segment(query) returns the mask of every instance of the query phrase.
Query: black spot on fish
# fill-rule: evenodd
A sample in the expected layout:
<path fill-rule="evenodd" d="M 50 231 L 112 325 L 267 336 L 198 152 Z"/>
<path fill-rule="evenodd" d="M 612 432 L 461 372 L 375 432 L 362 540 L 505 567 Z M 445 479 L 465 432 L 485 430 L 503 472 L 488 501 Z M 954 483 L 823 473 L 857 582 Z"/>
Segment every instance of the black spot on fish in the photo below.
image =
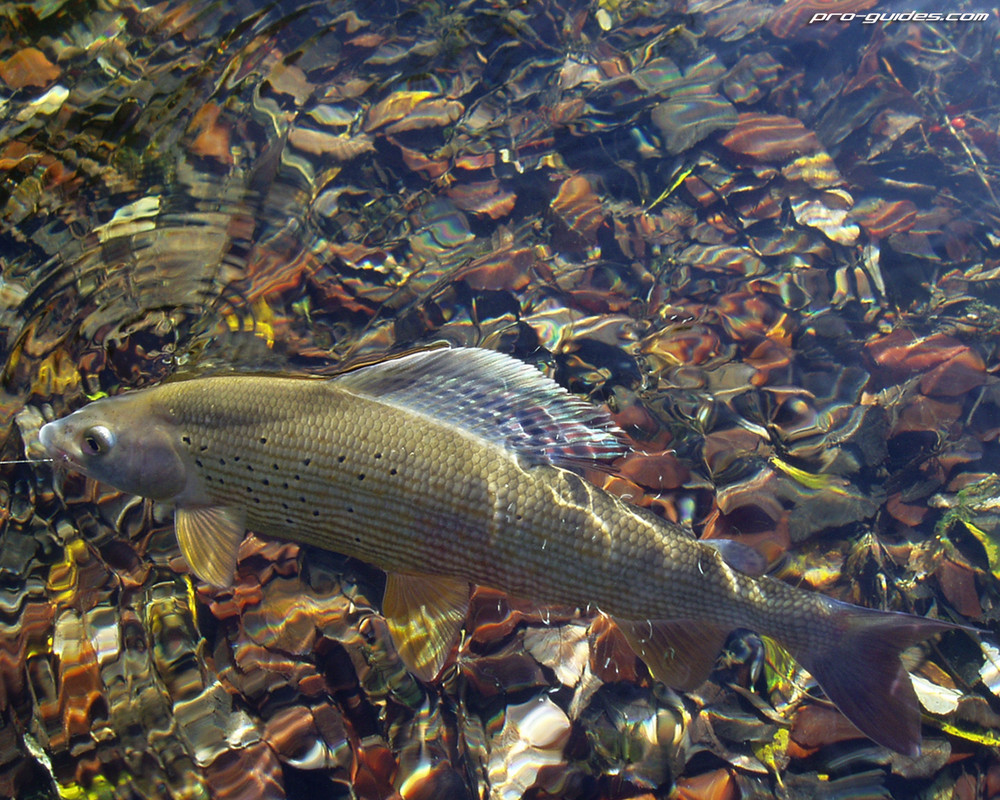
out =
<path fill-rule="evenodd" d="M 239 462 L 240 460 L 240 455 L 239 457 L 238 455 L 233 457 L 234 462 Z"/>
<path fill-rule="evenodd" d="M 266 444 L 267 442 L 267 438 L 263 436 L 262 435 L 259 440 L 261 444 Z"/>
<path fill-rule="evenodd" d="M 252 465 L 248 464 L 247 465 L 247 470 L 251 472 L 255 471 L 254 470 L 254 468 Z"/>
<path fill-rule="evenodd" d="M 220 458 L 219 461 L 220 465 L 225 466 L 226 464 L 226 462 L 224 458 Z"/>
<path fill-rule="evenodd" d="M 299 481 L 301 480 L 300 475 L 297 474 L 293 476 L 295 481 Z"/>
<path fill-rule="evenodd" d="M 398 472 L 396 468 L 391 468 L 390 471 L 390 475 L 397 475 Z"/>
<path fill-rule="evenodd" d="M 206 451 L 208 448 L 208 446 L 207 445 L 203 445 L 199 447 L 199 451 L 202 452 Z"/>
<path fill-rule="evenodd" d="M 288 510 L 289 508 L 289 506 L 287 502 L 282 502 L 281 505 L 283 509 Z"/>
<path fill-rule="evenodd" d="M 289 485 L 287 481 L 282 483 L 282 488 L 287 490 L 289 487 Z"/>
<path fill-rule="evenodd" d="M 303 459 L 303 465 L 308 466 L 311 464 L 311 458 L 307 458 Z"/>
<path fill-rule="evenodd" d="M 360 473 L 356 476 L 359 481 L 364 480 L 365 476 L 365 474 L 364 473 Z"/>
<path fill-rule="evenodd" d="M 320 512 L 318 509 L 314 509 L 312 513 L 312 514 L 314 517 L 318 517 L 320 516 Z"/>
<path fill-rule="evenodd" d="M 285 518 L 286 523 L 291 525 L 294 524 L 294 520 L 288 517 Z"/>
<path fill-rule="evenodd" d="M 337 459 L 338 463 L 342 463 L 346 460 L 346 456 L 344 455 L 340 455 Z"/>
<path fill-rule="evenodd" d="M 182 435 L 182 440 L 185 444 L 189 445 L 191 444 L 191 440 L 190 436 L 186 435 Z"/>
<path fill-rule="evenodd" d="M 305 503 L 307 502 L 306 498 L 304 496 L 300 496 L 299 499 L 300 502 Z"/>
<path fill-rule="evenodd" d="M 197 467 L 202 468 L 203 464 L 201 460 L 199 459 L 195 459 L 195 463 Z"/>
<path fill-rule="evenodd" d="M 245 487 L 247 493 L 253 493 L 253 488 L 249 485 Z"/>
<path fill-rule="evenodd" d="M 377 452 L 374 454 L 374 458 L 376 459 L 380 459 L 382 458 L 382 454 L 381 452 Z"/>
<path fill-rule="evenodd" d="M 355 542 L 360 544 L 361 543 L 361 539 L 360 536 L 355 536 L 354 538 Z"/>
<path fill-rule="evenodd" d="M 265 478 L 262 480 L 263 485 L 268 486 L 270 485 L 269 479 Z"/>
<path fill-rule="evenodd" d="M 349 506 L 346 508 L 347 513 L 354 513 L 354 511 L 353 507 Z"/>
<path fill-rule="evenodd" d="M 254 502 L 259 504 L 261 502 L 260 498 L 256 497 L 254 497 L 253 500 Z"/>
<path fill-rule="evenodd" d="M 279 470 L 279 466 L 277 463 L 273 463 L 272 466 L 275 471 L 277 471 Z"/>

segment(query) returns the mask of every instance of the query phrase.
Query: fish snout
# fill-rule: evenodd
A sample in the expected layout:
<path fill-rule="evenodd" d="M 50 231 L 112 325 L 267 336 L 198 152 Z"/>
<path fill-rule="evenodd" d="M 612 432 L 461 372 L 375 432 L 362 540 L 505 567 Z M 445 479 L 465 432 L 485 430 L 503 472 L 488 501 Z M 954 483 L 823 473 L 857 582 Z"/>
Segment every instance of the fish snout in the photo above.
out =
<path fill-rule="evenodd" d="M 74 463 L 68 451 L 59 445 L 60 434 L 62 427 L 59 420 L 44 424 L 39 431 L 39 439 L 49 456 L 53 458 L 56 462 L 67 463 Z"/>
<path fill-rule="evenodd" d="M 51 450 L 55 431 L 53 422 L 49 422 L 42 426 L 39 431 L 39 438 L 43 446 L 47 450 Z"/>

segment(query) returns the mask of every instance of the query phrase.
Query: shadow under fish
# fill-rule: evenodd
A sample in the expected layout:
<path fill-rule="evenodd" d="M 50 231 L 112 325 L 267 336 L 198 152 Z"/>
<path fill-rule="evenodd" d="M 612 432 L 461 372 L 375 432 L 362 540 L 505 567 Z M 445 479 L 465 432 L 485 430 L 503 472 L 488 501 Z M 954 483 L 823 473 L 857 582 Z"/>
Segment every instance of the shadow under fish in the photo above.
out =
<path fill-rule="evenodd" d="M 706 679 L 729 632 L 745 627 L 776 639 L 812 674 L 834 704 L 868 737 L 892 749 L 915 757 L 921 749 L 920 713 L 914 689 L 899 657 L 902 650 L 955 624 L 854 606 L 765 577 L 750 551 L 734 542 L 714 544 L 694 539 L 690 531 L 625 502 L 586 481 L 570 469 L 625 454 L 627 449 L 608 414 L 566 391 L 529 365 L 490 350 L 460 348 L 420 352 L 360 368 L 331 379 L 238 375 L 178 381 L 94 402 L 41 428 L 40 439 L 56 462 L 124 491 L 175 504 L 175 528 L 182 552 L 196 576 L 218 587 L 232 583 L 238 548 L 246 530 L 318 546 L 372 563 L 388 573 L 382 608 L 401 656 L 417 677 L 431 681 L 443 666 L 465 619 L 471 584 L 488 586 L 543 604 L 595 607 L 612 618 L 657 679 L 678 689 L 694 688 Z"/>

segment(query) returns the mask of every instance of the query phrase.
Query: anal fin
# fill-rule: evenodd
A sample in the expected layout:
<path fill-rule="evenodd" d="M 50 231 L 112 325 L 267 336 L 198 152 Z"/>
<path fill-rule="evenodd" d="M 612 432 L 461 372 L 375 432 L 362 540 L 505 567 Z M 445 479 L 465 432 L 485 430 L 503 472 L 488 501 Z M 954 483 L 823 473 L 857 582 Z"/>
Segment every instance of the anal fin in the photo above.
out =
<path fill-rule="evenodd" d="M 393 641 L 402 660 L 414 675 L 424 681 L 431 681 L 440 671 L 449 654 L 467 614 L 470 592 L 468 582 L 438 576 L 409 575 L 390 573 L 387 577 L 383 609 Z"/>
<path fill-rule="evenodd" d="M 178 507 L 175 512 L 175 529 L 180 548 L 191 570 L 202 580 L 214 586 L 221 587 L 231 585 L 236 566 L 238 549 L 245 533 L 245 516 L 240 510 L 222 506 L 197 506 L 193 507 Z"/>
<path fill-rule="evenodd" d="M 612 618 L 631 648 L 646 664 L 654 678 L 673 688 L 684 690 L 694 689 L 707 679 L 729 632 L 701 622 L 695 623 L 687 620 L 671 621 L 624 620 Z"/>

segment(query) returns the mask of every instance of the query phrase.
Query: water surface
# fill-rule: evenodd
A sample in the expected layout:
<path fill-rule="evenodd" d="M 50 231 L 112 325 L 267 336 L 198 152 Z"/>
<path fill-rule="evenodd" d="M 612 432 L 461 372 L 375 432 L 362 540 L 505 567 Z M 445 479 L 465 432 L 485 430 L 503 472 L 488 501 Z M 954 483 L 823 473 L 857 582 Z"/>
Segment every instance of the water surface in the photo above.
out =
<path fill-rule="evenodd" d="M 956 8 L 983 21 L 810 21 L 816 14 L 956 10 L 822 2 L 468 2 L 63 4 L 9 5 L 0 19 L 0 318 L 4 457 L 22 458 L 43 418 L 170 376 L 230 369 L 332 373 L 341 363 L 440 341 L 499 349 L 537 365 L 572 390 L 611 407 L 635 451 L 597 482 L 709 537 L 738 536 L 774 559 L 780 576 L 842 599 L 994 627 L 1000 552 L 996 543 L 998 395 L 998 12 L 971 1 Z M 809 680 L 754 636 L 735 637 L 710 684 L 682 697 L 655 685 L 598 618 L 547 612 L 480 591 L 455 663 L 434 685 L 421 686 L 399 665 L 377 612 L 381 576 L 330 554 L 248 538 L 235 588 L 215 592 L 191 579 L 173 541 L 169 511 L 38 465 L 2 467 L 3 512 L 0 554 L 0 795 L 34 798 L 571 797 L 711 797 L 888 796 L 997 791 L 997 651 L 956 635 L 914 660 L 928 717 L 925 759 L 912 763 L 859 738 L 806 689 Z"/>

